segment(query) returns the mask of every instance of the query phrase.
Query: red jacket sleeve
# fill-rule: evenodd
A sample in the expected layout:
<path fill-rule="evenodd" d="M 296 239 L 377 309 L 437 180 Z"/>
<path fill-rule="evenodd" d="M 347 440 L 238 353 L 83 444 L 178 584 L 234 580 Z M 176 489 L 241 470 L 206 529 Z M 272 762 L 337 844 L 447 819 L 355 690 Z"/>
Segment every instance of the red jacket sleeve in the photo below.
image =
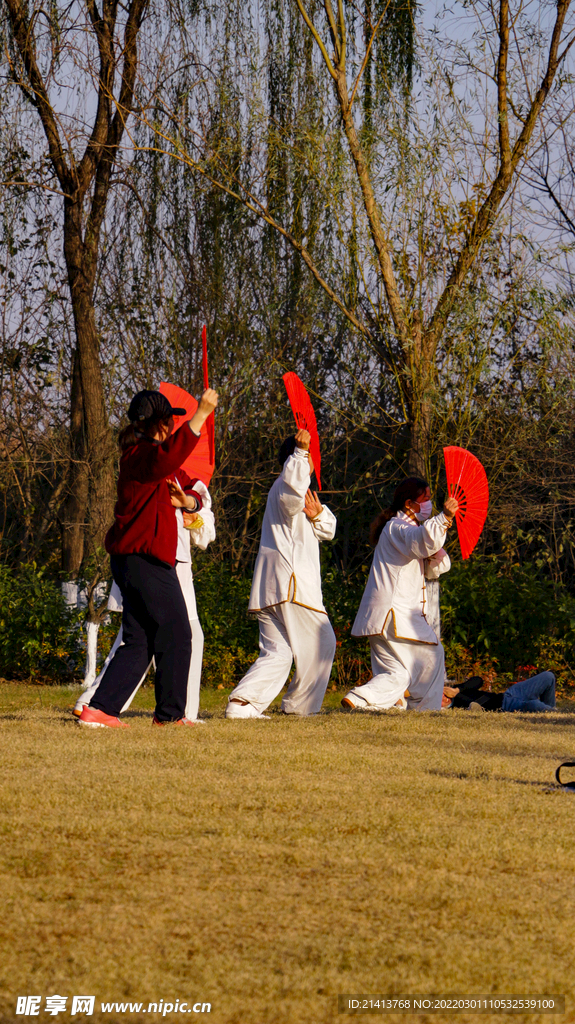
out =
<path fill-rule="evenodd" d="M 177 478 L 183 491 L 188 495 L 192 495 L 195 499 L 197 504 L 196 511 L 200 511 L 203 506 L 202 496 L 194 489 L 194 485 L 198 482 L 197 478 L 193 479 L 180 467 L 177 474 Z"/>
<path fill-rule="evenodd" d="M 135 448 L 130 458 L 130 474 L 133 479 L 141 483 L 158 482 L 176 472 L 194 449 L 199 440 L 199 436 L 192 432 L 187 421 L 165 441 L 159 445 L 152 442 L 140 442 Z"/>

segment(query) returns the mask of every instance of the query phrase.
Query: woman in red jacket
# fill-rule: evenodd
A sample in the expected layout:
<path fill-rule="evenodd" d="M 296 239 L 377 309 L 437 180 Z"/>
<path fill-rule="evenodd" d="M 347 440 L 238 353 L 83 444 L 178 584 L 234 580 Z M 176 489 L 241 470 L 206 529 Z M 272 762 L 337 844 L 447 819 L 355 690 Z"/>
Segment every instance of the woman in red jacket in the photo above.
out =
<path fill-rule="evenodd" d="M 175 569 L 177 541 L 177 524 L 170 483 L 175 471 L 185 495 L 185 507 L 192 512 L 202 508 L 201 496 L 193 491 L 190 479 L 179 469 L 197 444 L 202 425 L 217 405 L 218 397 L 215 391 L 207 388 L 192 419 L 173 432 L 173 415 L 184 415 L 186 410 L 173 408 L 161 392 L 144 391 L 134 396 L 128 412 L 130 423 L 120 434 L 121 457 L 115 520 L 106 537 L 106 548 L 111 557 L 112 574 L 123 595 L 123 644 L 112 659 L 90 706 L 84 708 L 78 722 L 87 727 L 127 727 L 118 717 L 127 697 L 134 689 L 154 656 L 156 667 L 155 683 L 156 705 L 153 721 L 156 725 L 178 724 L 193 725 L 185 716 L 188 673 L 191 654 L 191 632 L 186 605 Z"/>

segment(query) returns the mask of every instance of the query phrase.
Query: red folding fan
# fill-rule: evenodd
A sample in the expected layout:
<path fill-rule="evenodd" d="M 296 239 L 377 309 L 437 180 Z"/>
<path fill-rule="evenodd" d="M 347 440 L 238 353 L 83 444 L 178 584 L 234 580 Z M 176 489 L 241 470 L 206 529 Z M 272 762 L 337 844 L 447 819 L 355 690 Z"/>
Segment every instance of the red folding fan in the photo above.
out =
<path fill-rule="evenodd" d="M 199 478 L 208 488 L 214 471 L 213 446 L 210 442 L 208 419 L 201 428 L 200 439 L 191 454 L 183 463 L 182 467 L 192 479 Z M 191 419 L 198 406 L 197 400 L 183 389 L 170 383 L 162 382 L 159 389 L 161 393 L 165 395 L 173 407 L 182 407 L 186 409 L 185 415 L 174 416 L 174 428 L 176 429 L 183 423 Z"/>
<path fill-rule="evenodd" d="M 311 434 L 310 449 L 319 490 L 321 490 L 321 481 L 320 477 L 321 467 L 321 458 L 316 418 L 312 404 L 306 389 L 299 377 L 293 372 L 287 372 L 282 378 L 284 382 L 291 407 L 298 429 L 305 429 Z"/>
<path fill-rule="evenodd" d="M 487 516 L 489 496 L 488 482 L 484 468 L 476 456 L 464 449 L 456 446 L 450 446 L 443 449 L 449 495 L 458 501 L 459 507 L 455 515 L 463 560 L 467 559 L 474 549 L 480 536 Z"/>

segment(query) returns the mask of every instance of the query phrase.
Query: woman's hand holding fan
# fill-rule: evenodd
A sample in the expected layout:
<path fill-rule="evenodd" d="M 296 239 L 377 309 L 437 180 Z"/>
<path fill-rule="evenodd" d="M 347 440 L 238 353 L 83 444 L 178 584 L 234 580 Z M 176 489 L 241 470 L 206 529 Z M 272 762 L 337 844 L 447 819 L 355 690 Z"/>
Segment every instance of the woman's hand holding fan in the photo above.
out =
<path fill-rule="evenodd" d="M 449 497 L 445 500 L 443 512 L 452 520 L 458 510 L 459 506 L 458 502 L 454 497 Z"/>
<path fill-rule="evenodd" d="M 310 447 L 311 437 L 310 433 L 306 429 L 301 429 L 296 432 L 295 436 L 296 446 L 305 450 L 309 451 Z"/>

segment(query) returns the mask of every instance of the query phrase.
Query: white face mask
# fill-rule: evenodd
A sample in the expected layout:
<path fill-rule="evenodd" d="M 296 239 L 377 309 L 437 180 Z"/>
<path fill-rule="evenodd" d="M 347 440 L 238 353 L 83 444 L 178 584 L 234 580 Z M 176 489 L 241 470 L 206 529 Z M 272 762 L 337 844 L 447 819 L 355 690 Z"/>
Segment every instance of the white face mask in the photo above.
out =
<path fill-rule="evenodd" d="M 420 505 L 420 511 L 417 513 L 415 513 L 416 519 L 421 523 L 425 522 L 431 516 L 432 512 L 432 504 L 431 500 L 427 500 L 419 503 Z"/>

